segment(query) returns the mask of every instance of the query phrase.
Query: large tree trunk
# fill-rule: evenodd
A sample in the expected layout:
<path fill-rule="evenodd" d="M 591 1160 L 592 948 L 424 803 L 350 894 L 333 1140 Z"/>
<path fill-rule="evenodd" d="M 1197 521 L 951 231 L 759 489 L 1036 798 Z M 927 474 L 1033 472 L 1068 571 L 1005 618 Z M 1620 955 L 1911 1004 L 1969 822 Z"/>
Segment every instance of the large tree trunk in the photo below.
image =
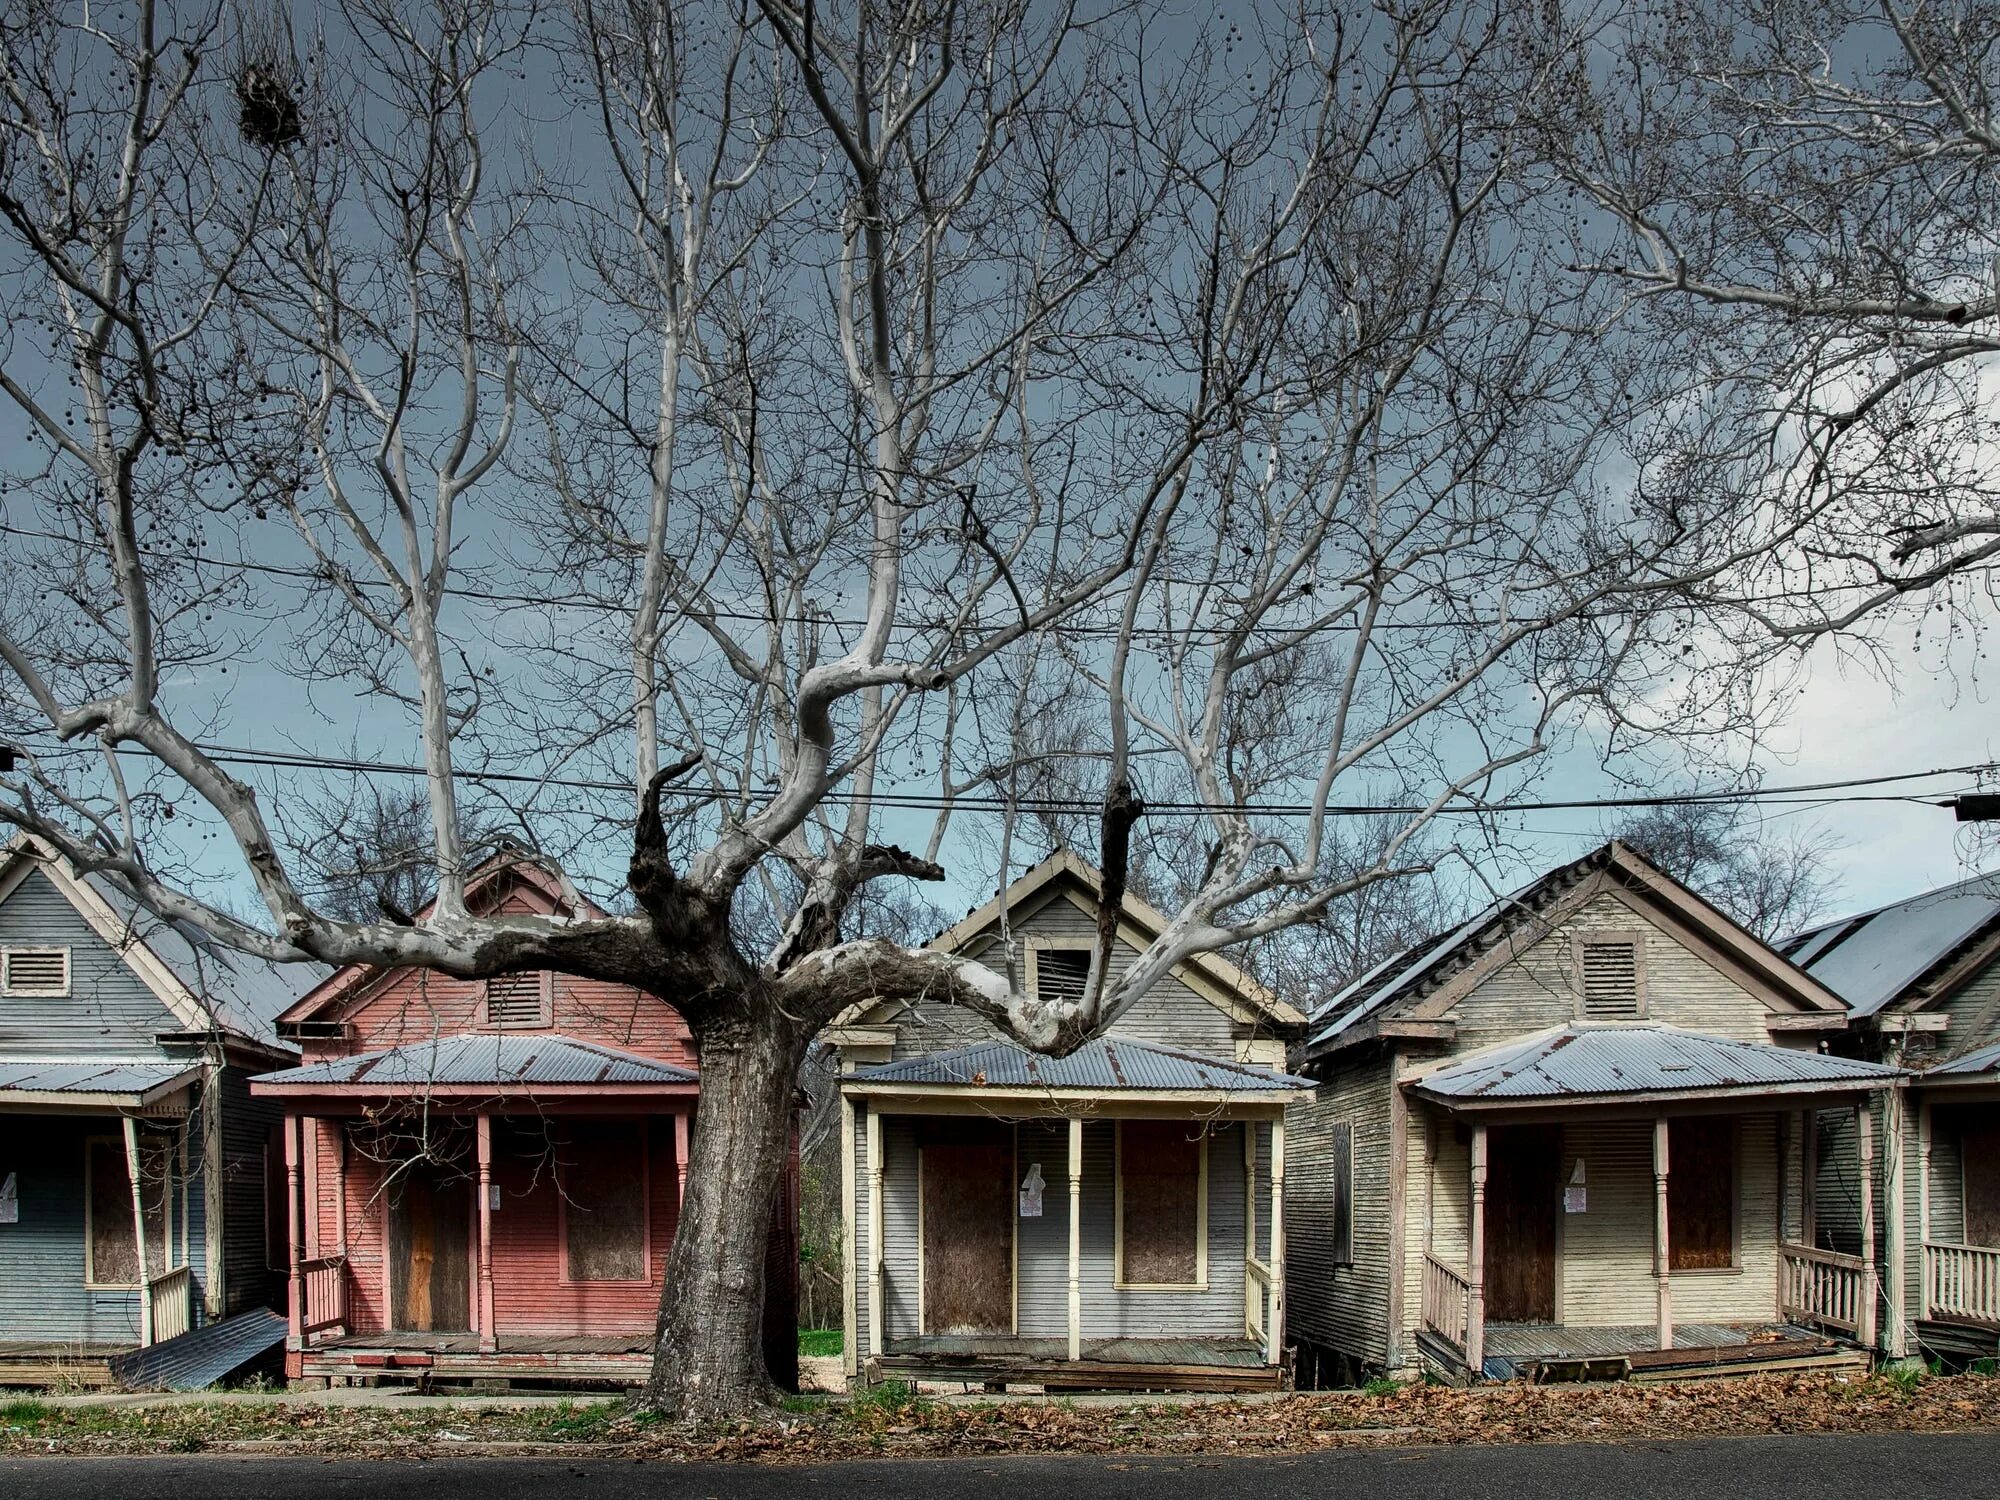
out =
<path fill-rule="evenodd" d="M 666 1270 L 654 1364 L 643 1398 L 647 1405 L 693 1421 L 735 1416 L 774 1401 L 778 1394 L 768 1373 L 762 1346 L 767 1238 L 788 1151 L 792 1101 L 804 1044 L 796 1026 L 764 997 L 746 997 L 741 1013 L 697 1030 L 701 1091 L 680 1218 Z"/>

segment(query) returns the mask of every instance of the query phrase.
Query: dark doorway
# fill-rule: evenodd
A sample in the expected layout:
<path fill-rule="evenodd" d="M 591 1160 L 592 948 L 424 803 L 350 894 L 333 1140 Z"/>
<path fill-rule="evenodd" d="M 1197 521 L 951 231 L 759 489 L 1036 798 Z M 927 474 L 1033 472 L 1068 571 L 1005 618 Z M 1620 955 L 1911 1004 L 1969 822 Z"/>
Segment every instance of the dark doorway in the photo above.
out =
<path fill-rule="evenodd" d="M 1007 1335 L 1013 1328 L 1014 1153 L 1011 1128 L 970 1121 L 928 1137 L 921 1146 L 924 1328 L 931 1335 Z"/>
<path fill-rule="evenodd" d="M 1964 1226 L 1965 1243 L 1988 1247 L 2000 1246 L 2000 1128 L 1982 1126 L 1966 1129 L 1961 1137 Z"/>
<path fill-rule="evenodd" d="M 390 1193 L 389 1228 L 391 1316 L 397 1330 L 425 1332 L 465 1332 L 471 1329 L 470 1223 L 472 1214 L 471 1184 L 463 1173 L 425 1163 L 399 1169 Z"/>
<path fill-rule="evenodd" d="M 1492 1129 L 1488 1133 L 1488 1178 L 1485 1205 L 1485 1315 L 1489 1322 L 1555 1322 L 1556 1217 L 1560 1206 L 1560 1129 L 1553 1126 L 1518 1126 Z"/>

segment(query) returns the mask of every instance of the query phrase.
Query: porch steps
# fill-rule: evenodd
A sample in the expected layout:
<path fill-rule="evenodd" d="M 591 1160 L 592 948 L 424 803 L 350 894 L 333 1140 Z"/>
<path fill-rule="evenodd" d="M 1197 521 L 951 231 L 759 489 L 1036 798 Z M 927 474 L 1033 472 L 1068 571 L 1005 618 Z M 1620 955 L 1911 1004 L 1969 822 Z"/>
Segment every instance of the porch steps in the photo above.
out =
<path fill-rule="evenodd" d="M 1630 1381 L 1639 1384 L 1726 1379 L 1765 1373 L 1809 1371 L 1867 1373 L 1873 1364 L 1866 1350 L 1819 1340 L 1787 1340 L 1707 1349 L 1679 1349 L 1630 1355 Z"/>
<path fill-rule="evenodd" d="M 288 1329 L 286 1318 L 267 1308 L 257 1308 L 153 1345 L 113 1356 L 108 1362 L 109 1376 L 126 1390 L 201 1390 L 260 1360 L 281 1352 Z"/>

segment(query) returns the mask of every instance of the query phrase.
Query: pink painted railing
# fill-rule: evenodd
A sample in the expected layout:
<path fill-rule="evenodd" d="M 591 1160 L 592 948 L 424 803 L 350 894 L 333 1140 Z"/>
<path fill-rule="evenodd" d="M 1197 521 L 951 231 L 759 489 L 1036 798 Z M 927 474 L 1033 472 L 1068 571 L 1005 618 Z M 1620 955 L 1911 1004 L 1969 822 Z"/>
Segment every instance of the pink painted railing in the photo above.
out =
<path fill-rule="evenodd" d="M 1804 1323 L 1815 1323 L 1853 1336 L 1860 1326 L 1865 1290 L 1865 1265 L 1862 1258 L 1790 1243 L 1779 1245 L 1779 1313 L 1785 1318 Z"/>
<path fill-rule="evenodd" d="M 2000 1249 L 1951 1243 L 1925 1242 L 1922 1248 L 1923 1303 L 1927 1320 L 2000 1326 Z"/>
<path fill-rule="evenodd" d="M 1465 1347 L 1469 1331 L 1471 1297 L 1470 1286 L 1466 1278 L 1426 1252 L 1424 1259 L 1421 1311 L 1423 1325 L 1461 1350 Z"/>
<path fill-rule="evenodd" d="M 309 1334 L 344 1325 L 347 1319 L 347 1283 L 345 1258 L 340 1255 L 304 1261 L 302 1267 L 305 1295 L 301 1333 Z"/>

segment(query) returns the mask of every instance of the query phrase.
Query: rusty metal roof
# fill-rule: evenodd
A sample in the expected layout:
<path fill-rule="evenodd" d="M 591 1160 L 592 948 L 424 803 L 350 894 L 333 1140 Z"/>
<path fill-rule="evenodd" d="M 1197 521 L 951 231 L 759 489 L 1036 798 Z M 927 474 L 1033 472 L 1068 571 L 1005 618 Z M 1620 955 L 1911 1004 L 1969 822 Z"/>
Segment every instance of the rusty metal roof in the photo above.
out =
<path fill-rule="evenodd" d="M 1688 1092 L 1805 1093 L 1869 1088 L 1904 1075 L 1890 1066 L 1761 1043 L 1728 1039 L 1657 1025 L 1570 1026 L 1497 1047 L 1423 1077 L 1410 1085 L 1420 1093 L 1456 1105 L 1562 1099 L 1615 1099 L 1619 1096 Z"/>
<path fill-rule="evenodd" d="M 856 1069 L 847 1081 L 864 1084 L 921 1084 L 947 1088 L 978 1087 L 1108 1091 L 1124 1090 L 1251 1094 L 1277 1094 L 1312 1088 L 1311 1081 L 1252 1064 L 1235 1063 L 1188 1050 L 1163 1047 L 1126 1038 L 1098 1038 L 1059 1058 L 1035 1053 L 1010 1042 L 998 1041 Z"/>
<path fill-rule="evenodd" d="M 201 1064 L 187 1061 L 37 1058 L 0 1060 L 0 1102 L 8 1095 L 46 1094 L 71 1096 L 103 1106 L 115 1099 L 146 1103 L 198 1077 Z"/>
<path fill-rule="evenodd" d="M 488 1087 L 505 1090 L 554 1085 L 626 1085 L 683 1086 L 699 1082 L 696 1071 L 549 1031 L 502 1033 L 462 1033 L 260 1075 L 254 1083 L 289 1091 L 328 1087 L 379 1086 L 386 1090 L 432 1087 Z"/>

